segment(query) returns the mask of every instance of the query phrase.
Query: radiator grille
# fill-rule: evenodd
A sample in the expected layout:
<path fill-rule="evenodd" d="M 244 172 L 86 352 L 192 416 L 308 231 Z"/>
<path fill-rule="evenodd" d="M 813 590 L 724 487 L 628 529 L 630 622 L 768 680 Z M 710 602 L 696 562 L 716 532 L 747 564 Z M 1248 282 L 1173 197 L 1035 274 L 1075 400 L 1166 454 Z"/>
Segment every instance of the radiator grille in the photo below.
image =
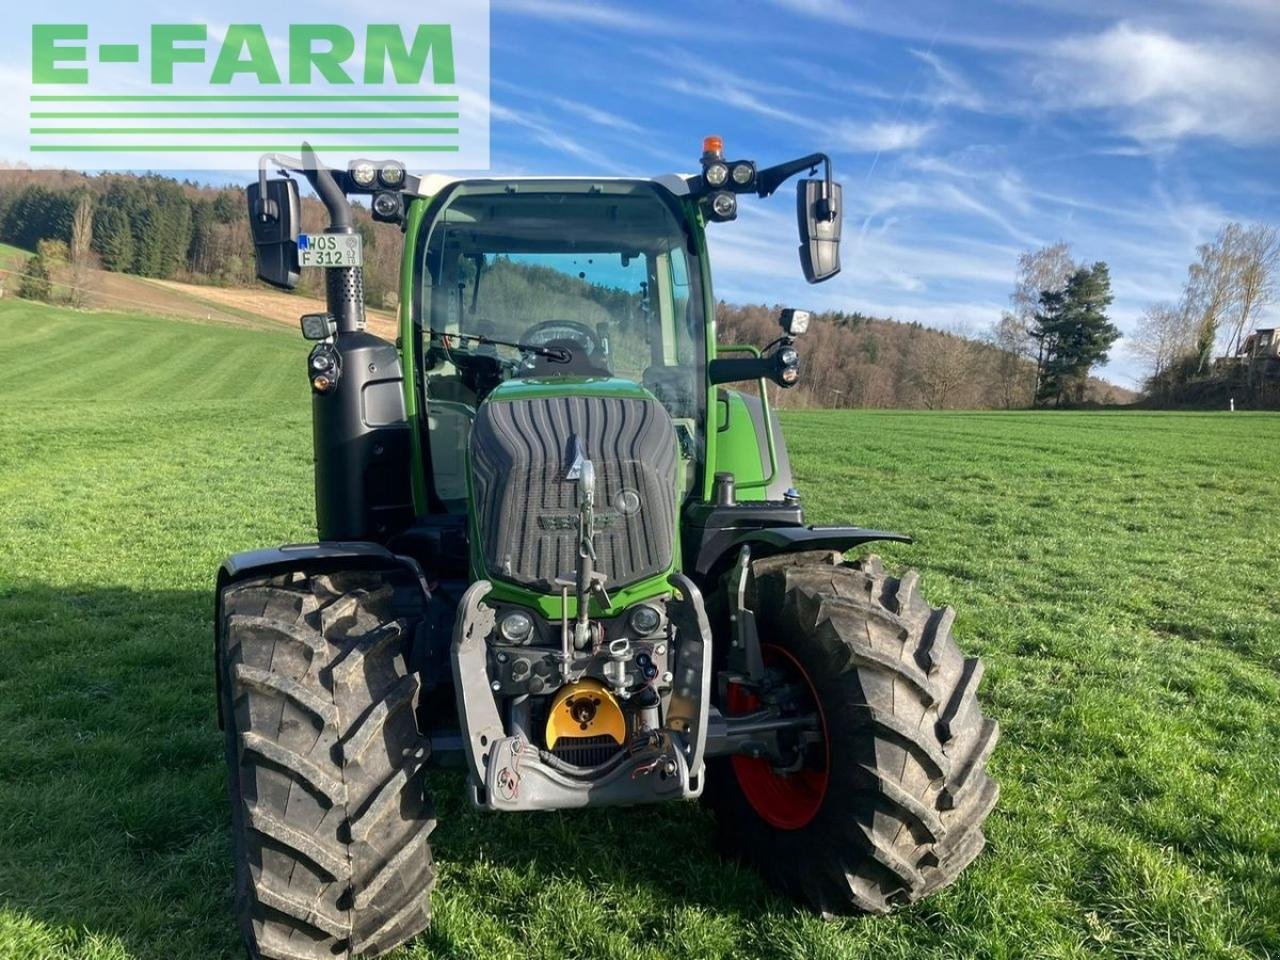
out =
<path fill-rule="evenodd" d="M 560 737 L 550 752 L 559 759 L 578 767 L 593 767 L 605 762 L 615 755 L 622 748 L 610 737 L 605 735 L 586 737 Z"/>

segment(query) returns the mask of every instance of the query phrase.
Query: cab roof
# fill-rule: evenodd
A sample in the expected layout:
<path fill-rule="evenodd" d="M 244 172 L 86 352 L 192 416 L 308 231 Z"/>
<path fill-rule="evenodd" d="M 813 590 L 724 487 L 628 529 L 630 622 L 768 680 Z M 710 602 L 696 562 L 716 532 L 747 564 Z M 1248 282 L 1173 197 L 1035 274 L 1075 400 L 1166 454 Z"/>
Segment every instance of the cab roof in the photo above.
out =
<path fill-rule="evenodd" d="M 461 182 L 475 185 L 488 184 L 559 182 L 586 184 L 597 183 L 651 183 L 661 187 L 675 196 L 688 196 L 690 191 L 686 176 L 672 173 L 652 178 L 637 177 L 555 176 L 540 176 L 536 175 L 465 177 L 446 174 L 428 173 L 418 177 L 417 196 L 434 196 L 450 185 Z"/>

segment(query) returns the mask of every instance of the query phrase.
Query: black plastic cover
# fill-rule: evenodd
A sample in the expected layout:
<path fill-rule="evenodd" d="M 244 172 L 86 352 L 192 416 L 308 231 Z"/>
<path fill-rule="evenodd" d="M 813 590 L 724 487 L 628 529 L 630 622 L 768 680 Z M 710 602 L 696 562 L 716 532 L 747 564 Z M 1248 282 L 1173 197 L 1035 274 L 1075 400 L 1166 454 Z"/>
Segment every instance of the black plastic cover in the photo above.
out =
<path fill-rule="evenodd" d="M 573 571 L 577 566 L 579 482 L 567 478 L 571 450 L 578 450 L 594 464 L 596 476 L 596 569 L 605 574 L 610 590 L 662 573 L 672 562 L 675 537 L 677 444 L 671 419 L 662 405 L 652 398 L 572 395 L 488 402 L 481 407 L 471 433 L 471 458 L 480 545 L 488 575 L 535 589 L 550 590 L 556 578 Z"/>

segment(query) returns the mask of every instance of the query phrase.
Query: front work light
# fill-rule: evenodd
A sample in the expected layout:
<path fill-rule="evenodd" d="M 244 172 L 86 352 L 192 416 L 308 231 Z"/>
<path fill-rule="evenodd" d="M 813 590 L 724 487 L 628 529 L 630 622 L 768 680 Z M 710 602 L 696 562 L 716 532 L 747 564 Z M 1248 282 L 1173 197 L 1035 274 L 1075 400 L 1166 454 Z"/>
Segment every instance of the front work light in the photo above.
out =
<path fill-rule="evenodd" d="M 710 203 L 711 211 L 715 219 L 723 221 L 730 220 L 736 216 L 737 208 L 737 200 L 735 195 L 725 190 L 712 195 Z"/>
<path fill-rule="evenodd" d="M 782 311 L 778 321 L 786 334 L 793 337 L 805 334 L 809 328 L 811 317 L 810 311 L 791 308 L 787 308 Z"/>
<path fill-rule="evenodd" d="M 734 184 L 740 187 L 747 187 L 751 185 L 755 178 L 755 165 L 747 161 L 739 161 L 732 164 L 732 177 Z"/>
<path fill-rule="evenodd" d="M 371 161 L 354 161 L 350 168 L 350 175 L 355 184 L 366 189 L 374 185 L 378 175 L 377 169 Z"/>
<path fill-rule="evenodd" d="M 522 611 L 514 611 L 507 614 L 501 621 L 499 627 L 499 632 L 503 639 L 511 643 L 525 643 L 529 638 L 533 629 L 533 622 L 530 616 Z"/>
<path fill-rule="evenodd" d="M 384 222 L 397 222 L 403 217 L 403 200 L 399 193 L 391 191 L 381 191 L 374 195 L 372 203 L 373 219 Z"/>
<path fill-rule="evenodd" d="M 631 626 L 634 631 L 642 636 L 648 636 L 658 629 L 661 623 L 661 615 L 655 607 L 647 604 L 642 604 L 634 609 L 631 614 L 629 620 Z"/>
<path fill-rule="evenodd" d="M 308 340 L 315 341 L 324 340 L 336 333 L 336 323 L 330 315 L 326 313 L 306 314 L 300 317 L 300 325 L 303 337 Z"/>
<path fill-rule="evenodd" d="M 729 170 L 726 164 L 719 162 L 713 162 L 704 168 L 703 176 L 706 183 L 713 187 L 719 187 L 725 184 L 729 176 Z"/>
<path fill-rule="evenodd" d="M 392 161 L 385 164 L 379 172 L 379 178 L 384 186 L 392 188 L 398 188 L 404 183 L 405 177 L 405 169 L 402 164 Z"/>

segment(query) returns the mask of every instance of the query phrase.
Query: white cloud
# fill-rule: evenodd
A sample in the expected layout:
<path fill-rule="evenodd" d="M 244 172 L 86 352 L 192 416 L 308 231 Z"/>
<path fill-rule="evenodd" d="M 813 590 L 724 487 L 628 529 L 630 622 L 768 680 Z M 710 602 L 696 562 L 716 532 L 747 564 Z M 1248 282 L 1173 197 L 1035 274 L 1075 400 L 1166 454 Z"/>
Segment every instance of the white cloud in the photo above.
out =
<path fill-rule="evenodd" d="M 882 120 L 867 121 L 814 119 L 789 101 L 804 98 L 803 93 L 752 79 L 709 64 L 695 62 L 687 65 L 690 75 L 683 77 L 669 77 L 659 82 L 669 89 L 687 96 L 697 97 L 799 128 L 820 136 L 831 149 L 852 152 L 873 154 L 911 149 L 919 145 L 934 127 L 929 123 Z"/>
<path fill-rule="evenodd" d="M 1194 136 L 1216 137 L 1237 144 L 1260 143 L 1280 139 L 1280 98 L 1275 95 L 1276 79 L 1280 74 L 1280 51 L 1248 44 L 1210 39 L 1188 40 L 1123 21 L 1101 33 L 1067 38 L 1051 47 L 1049 63 L 1035 74 L 1035 83 L 1055 107 L 1113 111 L 1128 135 L 1143 143 L 1168 142 Z"/>
<path fill-rule="evenodd" d="M 587 164 L 589 169 L 600 170 L 618 170 L 616 164 L 577 139 L 562 132 L 551 125 L 549 121 L 493 103 L 491 107 L 491 116 L 493 120 L 513 124 L 529 131 L 537 142 L 560 153 L 573 157 Z"/>
<path fill-rule="evenodd" d="M 549 102 L 559 109 L 579 116 L 598 126 L 626 133 L 644 133 L 644 129 L 637 124 L 623 117 L 589 105 L 581 101 L 557 97 L 552 97 Z"/>
<path fill-rule="evenodd" d="M 921 99 L 935 107 L 946 107 L 953 106 L 972 111 L 985 111 L 988 107 L 983 97 L 976 92 L 966 78 L 956 69 L 931 50 L 910 49 L 912 54 L 932 69 L 935 82 L 930 85 Z"/>
<path fill-rule="evenodd" d="M 857 152 L 876 153 L 911 149 L 923 142 L 932 129 L 932 125 L 927 123 L 892 121 L 877 121 L 866 123 L 840 121 L 830 126 L 829 130 L 836 148 Z"/>
<path fill-rule="evenodd" d="M 853 26 L 864 26 L 867 20 L 852 5 L 841 0 L 774 0 L 778 6 L 830 22 Z"/>
<path fill-rule="evenodd" d="M 496 11 L 521 14 L 560 23 L 571 22 L 615 29 L 659 33 L 669 29 L 669 24 L 660 19 L 602 3 L 571 0 L 496 0 L 494 6 Z"/>
<path fill-rule="evenodd" d="M 766 118 L 812 129 L 824 126 L 808 118 L 802 109 L 788 105 L 790 100 L 805 99 L 805 93 L 768 79 L 762 79 L 743 73 L 738 73 L 677 48 L 645 51 L 654 61 L 661 64 L 664 72 L 669 71 L 671 63 L 679 63 L 684 69 L 684 76 L 666 76 L 658 81 L 663 87 L 683 95 L 711 101 L 722 107 L 744 110 Z"/>

